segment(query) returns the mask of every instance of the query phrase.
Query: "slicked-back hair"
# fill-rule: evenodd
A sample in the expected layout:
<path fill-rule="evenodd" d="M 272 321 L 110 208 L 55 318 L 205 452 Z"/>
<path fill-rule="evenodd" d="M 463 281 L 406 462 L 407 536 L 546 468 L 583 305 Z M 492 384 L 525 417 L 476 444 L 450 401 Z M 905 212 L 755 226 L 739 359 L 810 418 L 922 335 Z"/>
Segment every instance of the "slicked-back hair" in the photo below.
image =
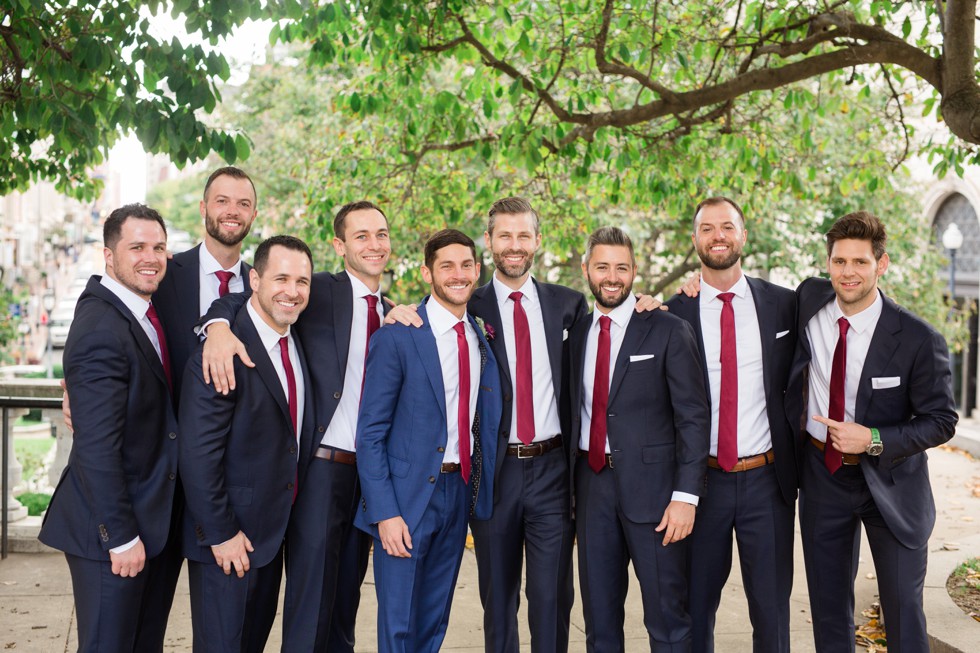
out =
<path fill-rule="evenodd" d="M 477 261 L 475 243 L 469 236 L 455 229 L 444 229 L 431 236 L 424 246 L 424 265 L 431 270 L 438 251 L 450 245 L 457 244 L 465 246 L 470 249 L 475 262 Z"/>
<path fill-rule="evenodd" d="M 225 166 L 214 171 L 208 178 L 204 187 L 203 200 L 207 202 L 209 190 L 215 179 L 222 176 L 228 176 L 237 179 L 243 179 L 248 180 L 253 190 L 253 195 L 257 205 L 257 191 L 254 183 L 248 174 L 239 168 L 232 166 Z"/>
<path fill-rule="evenodd" d="M 623 230 L 617 227 L 602 227 L 591 234 L 588 239 L 585 253 L 582 259 L 587 267 L 595 247 L 600 245 L 615 246 L 623 246 L 628 248 L 632 264 L 635 268 L 636 264 L 633 246 L 630 238 Z"/>
<path fill-rule="evenodd" d="M 339 238 L 342 242 L 346 240 L 346 219 L 349 214 L 354 211 L 372 209 L 377 210 L 384 218 L 387 226 L 388 220 L 386 215 L 378 205 L 366 200 L 351 202 L 344 205 L 340 208 L 335 216 L 333 224 L 335 237 Z"/>
<path fill-rule="evenodd" d="M 497 215 L 517 215 L 528 214 L 532 215 L 533 231 L 536 236 L 540 232 L 539 217 L 528 200 L 523 197 L 508 197 L 496 200 L 488 211 L 487 233 L 492 237 Z"/>
<path fill-rule="evenodd" d="M 106 220 L 103 227 L 103 238 L 104 246 L 113 250 L 121 238 L 121 232 L 123 224 L 129 218 L 153 221 L 160 225 L 166 237 L 167 232 L 165 223 L 161 215 L 154 209 L 140 203 L 134 203 L 122 206 L 112 211 Z"/>
<path fill-rule="evenodd" d="M 739 204 L 730 198 L 723 196 L 713 196 L 705 199 L 698 203 L 693 214 L 693 224 L 696 229 L 699 214 L 703 208 L 717 205 L 727 204 L 734 208 L 739 216 L 743 230 L 745 225 L 745 220 L 743 211 Z"/>
<path fill-rule="evenodd" d="M 281 246 L 294 251 L 304 252 L 310 261 L 312 271 L 313 263 L 311 250 L 303 240 L 289 235 L 275 235 L 261 242 L 256 250 L 253 260 L 253 267 L 261 277 L 267 265 L 272 247 L 277 246 Z"/>
<path fill-rule="evenodd" d="M 887 237 L 884 225 L 878 217 L 868 211 L 857 211 L 845 215 L 837 220 L 826 234 L 826 242 L 828 257 L 830 257 L 835 243 L 840 240 L 849 239 L 870 241 L 875 259 L 880 260 L 885 251 Z"/>

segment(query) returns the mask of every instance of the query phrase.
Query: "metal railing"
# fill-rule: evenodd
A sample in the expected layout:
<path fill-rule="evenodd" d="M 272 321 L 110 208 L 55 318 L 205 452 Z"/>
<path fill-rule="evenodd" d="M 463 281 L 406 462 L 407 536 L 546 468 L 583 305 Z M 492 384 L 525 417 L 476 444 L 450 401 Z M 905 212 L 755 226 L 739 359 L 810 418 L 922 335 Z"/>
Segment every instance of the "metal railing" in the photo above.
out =
<path fill-rule="evenodd" d="M 8 555 L 8 497 L 10 492 L 9 483 L 9 460 L 11 441 L 9 418 L 10 409 L 22 408 L 61 409 L 61 399 L 53 398 L 21 397 L 13 396 L 0 396 L 0 409 L 2 409 L 2 442 L 0 448 L 2 455 L 0 462 L 0 468 L 2 476 L 0 480 L 0 496 L 2 496 L 2 519 L 2 524 L 0 534 L 0 559 L 6 559 Z"/>

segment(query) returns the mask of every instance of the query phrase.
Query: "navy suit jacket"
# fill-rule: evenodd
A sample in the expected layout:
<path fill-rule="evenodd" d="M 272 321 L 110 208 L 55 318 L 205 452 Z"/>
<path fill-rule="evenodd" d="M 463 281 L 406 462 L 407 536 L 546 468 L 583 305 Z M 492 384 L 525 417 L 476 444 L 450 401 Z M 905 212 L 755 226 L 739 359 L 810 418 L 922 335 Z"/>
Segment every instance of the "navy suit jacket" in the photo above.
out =
<path fill-rule="evenodd" d="M 935 507 L 928 475 L 926 450 L 950 440 L 958 420 L 952 395 L 948 351 L 946 341 L 935 329 L 882 294 L 883 306 L 861 374 L 855 408 L 855 423 L 879 429 L 884 451 L 878 458 L 861 454 L 862 472 L 876 504 L 891 532 L 906 547 L 915 548 L 926 544 L 935 522 Z M 787 395 L 787 411 L 798 431 L 801 451 L 808 437 L 804 430 L 809 363 L 812 355 L 805 327 L 818 311 L 836 298 L 830 280 L 812 278 L 803 282 L 797 290 L 799 309 L 798 343 Z M 877 389 L 873 388 L 873 379 L 897 377 L 898 385 Z"/>
<path fill-rule="evenodd" d="M 625 517 L 634 523 L 659 523 L 674 490 L 700 496 L 704 494 L 710 435 L 710 411 L 698 349 L 692 327 L 681 318 L 662 311 L 632 313 L 617 359 L 613 366 L 607 413 L 607 433 L 620 505 Z M 582 427 L 581 412 L 586 342 L 593 320 L 589 318 L 579 322 L 570 333 L 570 376 L 571 436 L 576 441 L 572 451 L 577 450 Z M 631 356 L 652 356 L 640 361 L 630 361 Z M 571 469 L 574 478 L 575 468 L 573 459 Z"/>
<path fill-rule="evenodd" d="M 561 406 L 563 389 L 562 374 L 564 351 L 567 336 L 574 324 L 587 315 L 588 308 L 583 294 L 563 286 L 533 280 L 540 301 L 556 402 Z M 495 337 L 489 341 L 489 346 L 498 363 L 503 401 L 497 449 L 496 465 L 498 473 L 506 454 L 512 420 L 514 383 L 510 376 L 507 351 L 497 299 L 492 281 L 477 289 L 468 304 L 470 314 L 483 320 L 495 330 Z M 567 451 L 571 439 L 565 436 L 563 443 Z M 567 424 L 562 421 L 562 431 L 567 433 Z"/>
<path fill-rule="evenodd" d="M 355 526 L 378 538 L 378 521 L 401 515 L 411 532 L 415 531 L 429 502 L 439 475 L 448 438 L 445 391 L 436 343 L 423 301 L 418 312 L 424 323 L 419 328 L 397 324 L 386 326 L 375 333 L 371 341 L 357 431 L 358 472 L 362 490 L 361 510 L 355 518 Z M 479 421 L 473 453 L 473 471 L 470 478 L 471 496 L 470 516 L 486 520 L 492 513 L 496 446 L 482 446 L 481 437 L 495 438 L 500 425 L 501 397 L 498 366 L 481 330 L 470 315 L 469 320 L 477 332 L 481 351 L 481 370 L 476 415 Z"/>
<path fill-rule="evenodd" d="M 766 400 L 766 409 L 772 442 L 777 478 L 784 501 L 791 506 L 796 500 L 798 483 L 797 458 L 794 433 L 785 413 L 785 397 L 789 373 L 793 359 L 797 337 L 796 295 L 793 291 L 756 278 L 746 276 L 755 306 L 760 330 L 763 362 L 763 381 Z M 705 386 L 710 391 L 700 318 L 700 297 L 691 298 L 681 294 L 668 301 L 669 311 L 693 325 L 701 357 Z"/>
<path fill-rule="evenodd" d="M 168 261 L 166 274 L 152 298 L 165 331 L 172 368 L 175 398 L 181 397 L 180 388 L 186 363 L 197 348 L 200 340 L 194 332 L 194 328 L 200 317 L 200 260 L 199 253 L 202 243 L 195 247 L 175 255 Z M 241 269 L 243 278 L 246 298 L 251 294 L 248 276 L 251 267 L 243 261 Z"/>
<path fill-rule="evenodd" d="M 223 396 L 204 381 L 200 363 L 203 346 L 199 346 L 186 369 L 181 400 L 180 467 L 187 505 L 184 522 L 183 553 L 188 559 L 206 563 L 214 561 L 210 546 L 226 542 L 241 529 L 253 544 L 252 564 L 258 567 L 268 564 L 276 555 L 282 543 L 291 509 L 297 470 L 305 468 L 312 454 L 313 426 L 311 398 L 307 394 L 297 456 L 297 442 L 289 413 L 287 398 L 269 355 L 262 343 L 248 310 L 242 307 L 231 329 L 244 344 L 256 367 L 248 368 L 235 358 L 236 388 Z M 294 338 L 304 377 L 309 380 L 309 372 L 301 343 Z"/>
<path fill-rule="evenodd" d="M 70 554 L 93 560 L 109 560 L 109 549 L 124 545 L 139 535 L 149 559 L 159 554 L 167 540 L 174 501 L 178 455 L 177 424 L 163 366 L 149 338 L 131 311 L 93 275 L 79 300 L 64 352 L 65 378 L 72 401 L 74 436 L 70 457 L 47 511 L 39 539 L 46 544 Z"/>

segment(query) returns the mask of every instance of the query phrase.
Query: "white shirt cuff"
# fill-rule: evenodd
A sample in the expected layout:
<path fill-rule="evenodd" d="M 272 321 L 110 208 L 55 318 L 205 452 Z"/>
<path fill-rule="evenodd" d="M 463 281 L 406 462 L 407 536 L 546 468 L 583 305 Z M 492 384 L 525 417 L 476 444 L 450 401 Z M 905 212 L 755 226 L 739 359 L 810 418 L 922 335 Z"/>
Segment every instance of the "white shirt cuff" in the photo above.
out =
<path fill-rule="evenodd" d="M 230 322 L 226 319 L 222 318 L 210 320 L 200 327 L 195 327 L 195 334 L 202 338 L 202 339 L 207 337 L 207 330 L 209 326 L 215 323 L 222 323 L 226 325 L 230 326 Z"/>
<path fill-rule="evenodd" d="M 110 553 L 118 555 L 127 551 L 134 547 L 140 540 L 139 536 L 138 536 L 126 544 L 110 549 Z"/>
<path fill-rule="evenodd" d="M 698 507 L 699 497 L 695 495 L 679 491 L 673 491 L 671 499 L 673 501 L 678 501 L 688 503 Z"/>

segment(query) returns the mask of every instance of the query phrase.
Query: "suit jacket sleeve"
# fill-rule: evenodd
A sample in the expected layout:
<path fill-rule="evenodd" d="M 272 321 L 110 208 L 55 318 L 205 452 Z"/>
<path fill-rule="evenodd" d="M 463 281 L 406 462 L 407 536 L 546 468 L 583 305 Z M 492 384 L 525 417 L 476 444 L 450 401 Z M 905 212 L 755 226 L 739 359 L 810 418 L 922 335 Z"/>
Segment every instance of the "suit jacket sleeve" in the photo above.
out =
<path fill-rule="evenodd" d="M 234 322 L 238 313 L 248 300 L 249 293 L 230 293 L 217 299 L 213 302 L 204 316 L 202 316 L 195 326 L 195 329 L 199 330 L 207 323 L 214 320 L 226 320 L 229 324 Z M 246 287 L 248 283 L 248 279 L 246 276 Z"/>
<path fill-rule="evenodd" d="M 700 355 L 693 329 L 689 323 L 679 320 L 671 335 L 671 341 L 666 349 L 668 359 L 666 364 L 667 386 L 673 411 L 676 440 L 676 469 L 673 490 L 699 496 L 704 496 L 706 467 L 710 446 L 710 408 L 705 387 Z"/>
<path fill-rule="evenodd" d="M 139 535 L 138 527 L 126 481 L 123 462 L 123 445 L 130 381 L 129 364 L 123 353 L 127 349 L 118 337 L 108 330 L 96 330 L 82 336 L 74 345 L 65 361 L 65 373 L 68 391 L 73 408 L 74 437 L 71 465 L 87 502 L 97 523 L 105 525 L 112 538 L 102 542 L 103 550 L 109 550 L 131 541 Z"/>

